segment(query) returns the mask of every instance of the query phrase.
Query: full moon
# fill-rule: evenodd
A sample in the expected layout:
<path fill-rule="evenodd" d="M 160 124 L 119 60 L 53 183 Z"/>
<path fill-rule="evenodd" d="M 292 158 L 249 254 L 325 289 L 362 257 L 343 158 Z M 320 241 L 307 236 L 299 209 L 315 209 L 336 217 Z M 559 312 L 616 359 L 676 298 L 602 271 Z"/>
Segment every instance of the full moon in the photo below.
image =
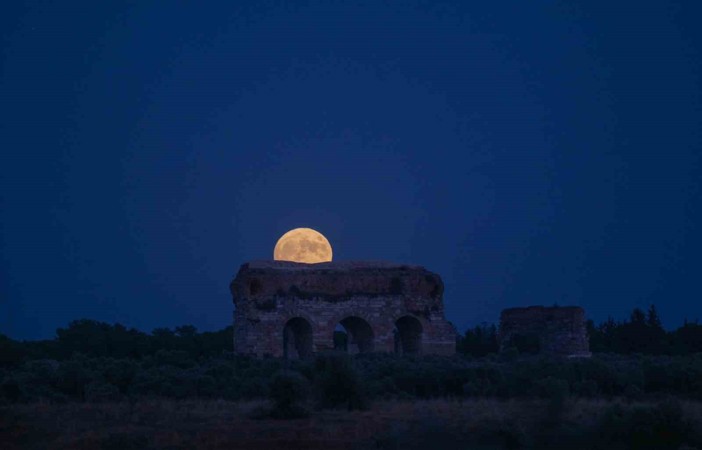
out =
<path fill-rule="evenodd" d="M 309 228 L 297 228 L 289 231 L 280 237 L 275 246 L 274 251 L 274 259 L 280 261 L 289 261 L 312 264 L 315 263 L 328 262 L 332 260 L 332 249 L 330 243 L 321 233 Z"/>

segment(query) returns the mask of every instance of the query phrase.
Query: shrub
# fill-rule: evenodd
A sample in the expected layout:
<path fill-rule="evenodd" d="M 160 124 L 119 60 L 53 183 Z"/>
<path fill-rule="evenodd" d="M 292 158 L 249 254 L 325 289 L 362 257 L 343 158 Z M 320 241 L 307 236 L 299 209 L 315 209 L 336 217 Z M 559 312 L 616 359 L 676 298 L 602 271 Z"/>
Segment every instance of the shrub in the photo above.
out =
<path fill-rule="evenodd" d="M 292 418 L 303 417 L 307 415 L 306 403 L 310 392 L 308 380 L 298 372 L 287 371 L 278 373 L 271 381 L 269 391 L 274 408 L 271 415 L 277 418 Z"/>
<path fill-rule="evenodd" d="M 691 426 L 684 416 L 679 402 L 675 400 L 667 400 L 651 408 L 642 408 L 634 412 L 631 419 L 632 429 L 638 437 L 641 444 L 645 442 L 649 447 L 652 442 L 659 443 L 658 447 L 661 448 L 666 444 L 677 447 L 682 443 L 686 436 L 690 435 Z"/>
<path fill-rule="evenodd" d="M 578 396 L 591 398 L 596 396 L 599 392 L 597 383 L 593 380 L 586 380 L 582 381 L 578 381 L 573 384 L 573 394 Z"/>
<path fill-rule="evenodd" d="M 93 373 L 87 366 L 85 357 L 79 357 L 71 360 L 62 362 L 57 372 L 57 386 L 60 392 L 70 397 L 83 399 L 85 387 L 90 383 L 93 378 Z"/>
<path fill-rule="evenodd" d="M 615 405 L 609 408 L 603 416 L 600 426 L 601 435 L 606 444 L 622 444 L 631 449 L 654 449 L 658 450 L 677 449 L 684 443 L 695 445 L 701 445 L 699 437 L 695 435 L 695 431 L 691 423 L 684 415 L 680 404 L 673 400 L 667 400 L 656 405 L 650 406 L 639 406 L 626 410 L 620 405 Z"/>
<path fill-rule="evenodd" d="M 513 346 L 508 346 L 510 347 L 505 348 L 505 350 L 500 353 L 499 356 L 501 360 L 506 362 L 510 362 L 514 361 L 519 357 L 520 353 L 517 347 Z"/>
<path fill-rule="evenodd" d="M 96 381 L 87 385 L 85 389 L 85 400 L 89 402 L 104 402 L 115 401 L 120 398 L 120 391 L 116 386 L 104 382 Z"/>
<path fill-rule="evenodd" d="M 8 402 L 13 403 L 17 402 L 21 399 L 23 395 L 21 387 L 18 381 L 14 379 L 9 379 L 5 378 L 0 384 L 0 398 L 1 398 Z"/>
<path fill-rule="evenodd" d="M 360 377 L 350 357 L 344 354 L 328 354 L 318 356 L 315 362 L 315 382 L 319 389 L 319 403 L 322 408 L 336 408 L 343 407 L 350 410 L 367 408 L 367 400 L 362 388 Z"/>
<path fill-rule="evenodd" d="M 643 393 L 639 387 L 635 385 L 627 385 L 623 392 L 623 396 L 627 399 L 632 401 L 634 400 L 638 400 L 642 398 Z"/>
<path fill-rule="evenodd" d="M 179 350 L 170 351 L 164 350 L 159 350 L 154 356 L 154 362 L 158 365 L 170 365 L 181 368 L 193 367 L 196 363 L 190 356 L 188 352 Z"/>
<path fill-rule="evenodd" d="M 207 375 L 201 375 L 196 380 L 197 395 L 201 397 L 207 397 L 209 398 L 216 397 L 219 392 L 215 378 L 211 376 Z"/>
<path fill-rule="evenodd" d="M 148 448 L 149 446 L 149 438 L 144 434 L 136 433 L 115 432 L 117 433 L 111 433 L 102 439 L 100 443 L 100 448 L 107 450 L 134 450 Z"/>
<path fill-rule="evenodd" d="M 568 383 L 564 380 L 556 378 L 552 376 L 548 376 L 536 382 L 537 393 L 540 397 L 548 399 L 562 399 L 568 396 L 570 392 Z"/>
<path fill-rule="evenodd" d="M 568 383 L 564 380 L 549 376 L 536 383 L 537 390 L 539 395 L 548 400 L 545 421 L 545 425 L 554 425 L 560 423 L 565 406 L 565 401 L 570 392 Z"/>
<path fill-rule="evenodd" d="M 22 350 L 21 344 L 16 342 L 0 333 L 0 367 L 7 366 L 13 366 L 19 364 L 22 360 L 24 356 Z"/>

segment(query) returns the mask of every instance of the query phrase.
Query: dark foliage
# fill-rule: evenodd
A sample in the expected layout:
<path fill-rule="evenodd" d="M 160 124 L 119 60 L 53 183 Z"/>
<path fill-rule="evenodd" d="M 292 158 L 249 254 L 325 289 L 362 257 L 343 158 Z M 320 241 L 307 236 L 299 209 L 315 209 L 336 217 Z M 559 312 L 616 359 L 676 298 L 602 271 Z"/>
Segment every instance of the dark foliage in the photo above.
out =
<path fill-rule="evenodd" d="M 653 304 L 646 313 L 638 308 L 633 310 L 628 321 L 617 322 L 611 318 L 596 327 L 592 321 L 588 321 L 588 329 L 591 351 L 599 353 L 607 353 L 630 354 L 637 353 L 659 355 L 682 355 L 702 352 L 702 326 L 695 322 L 685 322 L 683 326 L 671 332 L 667 332 L 661 325 L 661 320 Z"/>
<path fill-rule="evenodd" d="M 350 410 L 367 409 L 367 400 L 362 385 L 362 380 L 352 358 L 345 353 L 332 353 L 323 355 L 318 355 L 314 364 L 314 374 L 315 384 L 319 390 L 319 403 L 322 408 L 344 408 Z"/>
<path fill-rule="evenodd" d="M 490 325 L 484 323 L 466 331 L 464 336 L 457 341 L 457 352 L 468 355 L 479 357 L 485 356 L 489 354 L 498 352 L 497 328 L 494 324 Z"/>
<path fill-rule="evenodd" d="M 353 357 L 342 354 L 319 355 L 314 362 L 293 361 L 286 370 L 296 373 L 285 378 L 278 376 L 285 363 L 278 359 L 258 359 L 231 355 L 194 359 L 186 352 L 165 351 L 137 360 L 124 358 L 86 357 L 79 354 L 64 360 L 29 360 L 13 368 L 0 371 L 0 403 L 43 401 L 55 402 L 74 401 L 109 401 L 156 397 L 179 399 L 194 398 L 219 398 L 229 400 L 271 398 L 285 411 L 287 394 L 293 403 L 302 398 L 302 377 L 310 384 L 312 397 L 321 408 L 365 409 L 369 399 L 456 398 L 492 397 L 503 398 L 542 398 L 550 401 L 555 415 L 564 397 L 628 398 L 635 400 L 655 399 L 660 396 L 674 396 L 702 400 L 702 356 L 646 356 L 597 355 L 588 359 L 566 359 L 526 356 L 507 361 L 490 356 L 479 359 L 431 356 L 411 357 L 388 354 L 366 354 Z"/>
<path fill-rule="evenodd" d="M 505 421 L 480 423 L 478 428 L 458 429 L 443 423 L 430 424 L 405 433 L 380 436 L 375 448 L 425 448 L 429 445 L 440 445 L 444 448 L 465 448 L 476 443 L 493 448 L 654 449 L 702 448 L 702 430 L 683 410 L 677 399 L 702 400 L 702 326 L 691 322 L 670 333 L 662 329 L 656 310 L 652 306 L 647 313 L 636 309 L 628 320 L 619 324 L 611 319 L 598 326 L 588 323 L 594 357 L 581 359 L 556 358 L 529 354 L 529 342 L 498 355 L 496 326 L 484 324 L 467 331 L 456 343 L 460 354 L 452 357 L 373 353 L 351 356 L 343 352 L 316 355 L 314 360 L 289 361 L 273 358 L 253 358 L 230 353 L 232 328 L 213 333 L 201 333 L 191 326 L 157 329 L 148 334 L 118 326 L 81 319 L 58 331 L 54 341 L 17 342 L 0 335 L 0 405 L 37 402 L 56 404 L 76 402 L 132 404 L 146 398 L 247 400 L 268 398 L 272 405 L 260 416 L 287 419 L 310 416 L 312 408 L 365 409 L 373 399 L 483 398 L 520 399 L 542 405 L 525 416 L 533 425 L 515 424 Z M 576 398 L 602 398 L 614 403 L 589 421 L 578 424 L 566 419 Z M 106 437 L 105 448 L 142 448 L 145 435 L 116 434 Z M 336 336 L 341 348 L 345 333 Z"/>
<path fill-rule="evenodd" d="M 72 321 L 66 328 L 58 328 L 55 340 L 17 342 L 0 333 L 0 367 L 12 367 L 29 360 L 50 359 L 59 361 L 71 358 L 75 352 L 90 357 L 98 357 L 139 360 L 155 356 L 160 352 L 183 352 L 192 360 L 215 357 L 231 351 L 233 330 L 231 326 L 215 332 L 199 332 L 191 325 L 178 326 L 173 330 L 166 328 L 156 328 L 149 334 L 117 324 L 113 325 L 86 319 Z M 686 322 L 676 330 L 667 333 L 663 328 L 655 306 L 651 306 L 646 313 L 638 308 L 633 310 L 629 320 L 617 322 L 611 318 L 597 326 L 590 320 L 587 324 L 591 351 L 598 353 L 673 355 L 684 355 L 702 352 L 702 326 L 695 322 Z M 466 331 L 457 341 L 457 352 L 475 357 L 482 357 L 498 352 L 497 326 L 484 323 Z M 532 336 L 525 336 L 518 342 L 514 343 L 519 353 L 535 353 L 538 349 L 538 341 Z"/>
<path fill-rule="evenodd" d="M 701 430 L 695 430 L 692 424 L 684 415 L 681 406 L 677 401 L 669 399 L 652 406 L 639 406 L 626 410 L 620 405 L 616 404 L 607 409 L 598 426 L 598 435 L 596 436 L 597 448 L 629 448 L 633 449 L 670 450 L 679 449 L 683 443 L 698 445 L 702 444 Z"/>
<path fill-rule="evenodd" d="M 83 319 L 71 322 L 66 328 L 59 328 L 54 340 L 16 342 L 0 334 L 0 367 L 15 366 L 26 360 L 45 359 L 59 360 L 69 359 L 76 353 L 89 357 L 124 358 L 140 360 L 164 351 L 173 351 L 184 352 L 191 358 L 197 359 L 221 355 L 231 349 L 233 332 L 232 327 L 227 327 L 219 331 L 198 333 L 194 325 L 177 326 L 174 331 L 167 328 L 156 328 L 149 334 L 117 324 L 113 325 L 91 320 Z"/>
<path fill-rule="evenodd" d="M 551 400 L 554 415 L 565 397 L 620 397 L 632 400 L 648 399 L 671 395 L 702 400 L 702 353 L 696 353 L 702 340 L 698 323 L 687 323 L 671 334 L 662 330 L 655 308 L 650 308 L 647 314 L 637 309 L 626 323 L 619 324 L 609 320 L 598 327 L 590 326 L 593 349 L 638 351 L 634 354 L 597 353 L 590 359 L 561 359 L 529 355 L 514 349 L 511 354 L 498 355 L 495 326 L 483 325 L 467 331 L 457 344 L 461 355 L 449 357 L 365 353 L 354 357 L 341 353 L 318 355 L 315 361 L 285 361 L 273 358 L 256 359 L 230 353 L 232 328 L 212 333 L 200 333 L 192 326 L 157 329 L 148 334 L 120 326 L 84 320 L 74 322 L 57 332 L 57 338 L 51 341 L 17 342 L 0 335 L 0 403 L 30 402 L 40 400 L 52 402 L 125 400 L 143 397 L 247 399 L 272 397 L 282 410 L 286 408 L 281 392 L 295 393 L 303 385 L 288 378 L 274 378 L 284 368 L 304 377 L 311 386 L 309 394 L 321 407 L 357 409 L 365 407 L 370 399 L 386 399 L 453 397 L 543 398 Z M 640 336 L 647 346 L 643 349 L 633 336 Z"/>
<path fill-rule="evenodd" d="M 272 378 L 270 385 L 270 397 L 273 402 L 273 409 L 270 414 L 272 417 L 284 419 L 304 417 L 308 415 L 306 405 L 310 392 L 310 386 L 309 381 L 303 375 L 298 372 L 292 371 L 285 371 L 279 373 Z"/>

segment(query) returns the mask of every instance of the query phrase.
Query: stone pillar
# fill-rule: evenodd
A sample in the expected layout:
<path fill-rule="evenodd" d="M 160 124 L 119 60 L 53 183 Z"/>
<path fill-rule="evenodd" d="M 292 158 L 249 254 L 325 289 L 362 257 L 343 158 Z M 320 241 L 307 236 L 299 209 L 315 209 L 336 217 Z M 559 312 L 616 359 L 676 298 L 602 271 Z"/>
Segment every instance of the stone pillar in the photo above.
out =
<path fill-rule="evenodd" d="M 580 356 L 585 357 L 590 356 L 588 335 L 586 328 L 585 313 L 583 309 L 575 306 L 565 307 L 554 307 L 533 306 L 524 308 L 511 308 L 502 311 L 498 336 L 501 352 L 509 347 L 514 346 L 523 351 L 554 355 L 577 357 Z"/>

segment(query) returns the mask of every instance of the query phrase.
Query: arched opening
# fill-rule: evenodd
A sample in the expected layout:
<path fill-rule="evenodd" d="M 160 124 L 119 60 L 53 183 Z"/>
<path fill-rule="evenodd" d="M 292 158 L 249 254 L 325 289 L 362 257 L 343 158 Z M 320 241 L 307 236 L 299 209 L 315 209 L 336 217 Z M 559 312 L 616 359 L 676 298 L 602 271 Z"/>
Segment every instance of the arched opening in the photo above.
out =
<path fill-rule="evenodd" d="M 395 338 L 395 352 L 402 354 L 417 354 L 421 352 L 422 333 L 423 331 L 422 326 L 419 320 L 410 316 L 404 316 L 397 320 L 395 324 L 394 334 Z"/>
<path fill-rule="evenodd" d="M 283 341 L 284 357 L 287 359 L 304 359 L 312 356 L 312 328 L 310 324 L 306 319 L 300 317 L 296 317 L 289 320 L 286 324 L 283 331 Z"/>
<path fill-rule="evenodd" d="M 372 352 L 374 347 L 374 334 L 371 327 L 368 322 L 361 318 L 354 316 L 350 316 L 340 321 L 337 325 L 334 331 L 334 346 L 335 350 L 345 351 L 352 354 Z"/>
<path fill-rule="evenodd" d="M 339 323 L 335 327 L 333 334 L 333 338 L 334 350 L 346 352 L 348 351 L 348 334 L 345 328 Z"/>

